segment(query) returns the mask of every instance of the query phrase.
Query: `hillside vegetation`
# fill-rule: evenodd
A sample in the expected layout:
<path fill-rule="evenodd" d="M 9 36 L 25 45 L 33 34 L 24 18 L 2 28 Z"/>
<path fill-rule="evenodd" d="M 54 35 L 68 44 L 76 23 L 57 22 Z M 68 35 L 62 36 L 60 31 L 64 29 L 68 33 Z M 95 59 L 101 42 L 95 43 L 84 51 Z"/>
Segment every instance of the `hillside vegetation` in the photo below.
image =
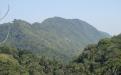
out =
<path fill-rule="evenodd" d="M 5 46 L 0 47 L 0 75 L 120 75 L 121 67 L 121 35 L 117 35 L 119 36 L 115 36 L 109 39 L 103 39 L 98 42 L 98 44 L 93 44 L 86 47 L 80 56 L 73 61 L 73 62 L 66 64 L 61 63 L 57 61 L 55 60 L 57 59 L 50 60 L 45 57 L 39 58 L 35 55 L 27 50 L 25 50 L 14 48 L 9 47 Z"/>
<path fill-rule="evenodd" d="M 54 58 L 59 59 L 64 61 L 66 60 L 68 61 L 77 56 L 82 52 L 84 47 L 89 44 L 96 43 L 101 39 L 103 38 L 110 37 L 107 33 L 102 32 L 98 30 L 89 24 L 81 20 L 77 19 L 66 19 L 58 17 L 52 17 L 54 18 L 49 18 L 45 20 L 41 23 L 35 23 L 31 24 L 25 21 L 21 20 L 16 20 L 16 18 L 13 22 L 9 23 L 5 23 L 0 25 L 0 42 L 3 41 L 6 37 L 8 34 L 8 37 L 4 42 L 2 45 L 9 45 L 9 46 L 28 50 L 38 55 L 39 56 L 46 56 L 50 58 Z"/>
<path fill-rule="evenodd" d="M 79 65 L 79 63 L 84 65 L 85 69 L 85 72 L 87 72 L 87 75 L 120 75 L 121 73 L 121 33 L 120 35 L 112 37 L 111 39 L 106 39 L 100 40 L 98 44 L 92 45 L 90 45 L 84 49 L 83 53 L 79 56 L 77 60 L 75 60 Z"/>

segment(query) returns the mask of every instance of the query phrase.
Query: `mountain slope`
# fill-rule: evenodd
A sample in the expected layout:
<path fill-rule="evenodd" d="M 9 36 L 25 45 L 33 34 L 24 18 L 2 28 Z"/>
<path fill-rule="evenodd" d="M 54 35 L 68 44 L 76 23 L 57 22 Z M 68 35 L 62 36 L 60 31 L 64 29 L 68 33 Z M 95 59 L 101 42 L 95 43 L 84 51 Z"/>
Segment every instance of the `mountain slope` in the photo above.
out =
<path fill-rule="evenodd" d="M 35 53 L 36 53 L 41 56 L 45 56 L 45 55 L 51 58 L 55 57 L 63 60 L 69 59 L 69 61 L 73 57 L 79 54 L 80 50 L 81 49 L 82 49 L 87 45 L 89 44 L 99 42 L 97 41 L 103 38 L 108 37 L 110 36 L 106 33 L 99 31 L 98 30 L 87 23 L 83 21 L 76 19 L 66 19 L 58 17 L 52 17 L 54 18 L 49 18 L 44 21 L 41 23 L 35 23 L 31 24 L 27 22 L 20 20 L 15 20 L 11 23 L 7 23 L 0 25 L 0 41 L 4 40 L 9 30 L 9 36 L 5 44 L 19 48 L 30 50 Z M 8 29 L 10 26 L 10 30 Z"/>

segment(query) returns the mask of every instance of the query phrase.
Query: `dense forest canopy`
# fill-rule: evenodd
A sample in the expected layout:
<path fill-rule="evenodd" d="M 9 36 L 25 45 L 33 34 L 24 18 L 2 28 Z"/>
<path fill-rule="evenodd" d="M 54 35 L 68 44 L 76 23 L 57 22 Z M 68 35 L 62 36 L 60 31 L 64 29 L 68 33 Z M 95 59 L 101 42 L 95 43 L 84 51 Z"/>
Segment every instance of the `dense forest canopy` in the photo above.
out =
<path fill-rule="evenodd" d="M 57 61 L 55 60 L 57 59 L 50 60 L 45 57 L 38 58 L 37 56 L 30 52 L 29 51 L 15 48 L 13 48 L 6 46 L 1 46 L 0 49 L 0 75 L 120 75 L 121 69 L 121 33 L 120 35 L 112 37 L 113 38 L 108 38 L 100 40 L 98 44 L 93 44 L 86 47 L 83 52 L 77 59 L 76 57 L 74 61 L 67 64 L 61 63 Z"/>

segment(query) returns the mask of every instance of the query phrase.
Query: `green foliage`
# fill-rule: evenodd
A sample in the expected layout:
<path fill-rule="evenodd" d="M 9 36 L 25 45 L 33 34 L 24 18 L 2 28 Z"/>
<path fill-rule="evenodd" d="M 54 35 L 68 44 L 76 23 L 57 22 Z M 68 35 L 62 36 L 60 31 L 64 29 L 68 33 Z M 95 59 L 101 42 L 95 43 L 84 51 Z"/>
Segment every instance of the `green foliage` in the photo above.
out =
<path fill-rule="evenodd" d="M 81 63 L 85 65 L 86 69 L 91 75 L 119 75 L 121 74 L 120 70 L 121 72 L 121 36 L 119 35 L 117 36 L 115 36 L 110 39 L 104 39 L 100 40 L 98 44 L 94 45 L 91 45 L 84 49 L 83 53 L 79 56 L 77 60 L 74 60 L 78 63 Z"/>
<path fill-rule="evenodd" d="M 6 54 L 1 54 L 0 52 L 0 75 L 20 75 L 20 67 L 18 66 L 20 66 L 18 62 L 14 57 L 13 59 L 13 56 Z"/>
<path fill-rule="evenodd" d="M 67 64 L 66 64 L 59 62 L 55 59 L 51 60 L 44 56 L 40 58 L 38 57 L 28 50 L 25 50 L 13 48 L 5 46 L 1 46 L 0 49 L 0 75 L 120 75 L 121 69 L 121 48 L 120 43 L 121 45 L 121 39 L 120 34 L 119 36 L 115 36 L 109 39 L 104 39 L 100 40 L 98 44 L 96 44 L 88 45 L 84 50 L 82 54 L 75 60 L 74 61 Z"/>
<path fill-rule="evenodd" d="M 76 64 L 72 64 L 66 65 L 59 62 L 54 59 L 53 61 L 48 59 L 49 58 L 43 57 L 39 58 L 29 51 L 25 50 L 18 49 L 12 48 L 5 46 L 1 46 L 3 47 L 0 47 L 1 52 L 0 53 L 0 75 L 76 75 L 74 74 L 79 75 L 81 74 L 80 70 L 81 71 L 80 67 Z M 13 51 L 16 50 L 14 55 L 12 52 Z"/>

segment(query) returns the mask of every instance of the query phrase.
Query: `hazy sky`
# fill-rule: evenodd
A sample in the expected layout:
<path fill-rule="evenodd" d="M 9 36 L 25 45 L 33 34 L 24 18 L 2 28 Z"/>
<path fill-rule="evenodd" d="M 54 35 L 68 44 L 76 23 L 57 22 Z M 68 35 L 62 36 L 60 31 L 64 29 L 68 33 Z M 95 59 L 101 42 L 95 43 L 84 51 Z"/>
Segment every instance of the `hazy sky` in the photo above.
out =
<path fill-rule="evenodd" d="M 7 5 L 10 4 L 10 11 L 8 15 L 1 23 L 11 21 L 16 18 L 17 19 L 22 19 L 32 23 L 33 22 L 40 22 L 49 17 L 60 16 L 58 17 L 69 18 L 77 18 L 85 21 L 89 23 L 98 29 L 102 31 L 104 31 L 110 33 L 112 35 L 118 34 L 121 33 L 121 0 L 0 0 L 0 16 L 2 16 L 5 12 L 7 9 Z"/>

